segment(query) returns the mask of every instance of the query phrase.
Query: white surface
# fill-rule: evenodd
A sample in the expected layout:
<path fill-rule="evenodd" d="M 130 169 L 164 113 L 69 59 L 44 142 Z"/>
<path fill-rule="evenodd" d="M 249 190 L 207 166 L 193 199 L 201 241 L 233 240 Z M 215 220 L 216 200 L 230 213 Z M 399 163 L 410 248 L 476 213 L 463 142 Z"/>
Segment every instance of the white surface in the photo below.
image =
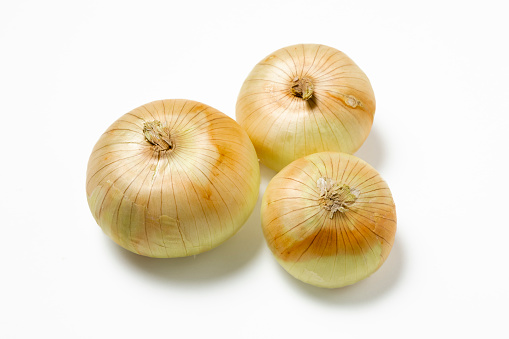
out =
<path fill-rule="evenodd" d="M 0 4 L 0 81 L 2 161 L 0 172 L 2 219 L 1 223 L 0 338 L 206 338 L 318 338 L 326 336 L 341 338 L 475 337 L 507 339 L 508 269 L 508 192 L 509 60 L 507 9 L 502 1 L 430 1 L 419 3 L 404 1 L 213 1 L 138 2 L 116 1 L 5 1 Z M 102 132 L 122 114 L 149 101 L 166 98 L 185 98 L 204 102 L 234 117 L 236 98 L 244 78 L 257 62 L 280 47 L 302 42 L 321 43 L 343 50 L 366 72 L 376 93 L 377 109 L 372 133 L 357 155 L 371 163 L 389 183 L 397 205 L 398 229 L 394 250 L 380 271 L 354 286 L 331 291 L 299 283 L 280 268 L 265 245 L 260 226 L 259 205 L 243 229 L 225 244 L 195 258 L 157 260 L 137 256 L 118 247 L 103 234 L 89 212 L 85 195 L 85 172 L 90 151 Z M 261 195 L 274 172 L 262 167 Z"/>

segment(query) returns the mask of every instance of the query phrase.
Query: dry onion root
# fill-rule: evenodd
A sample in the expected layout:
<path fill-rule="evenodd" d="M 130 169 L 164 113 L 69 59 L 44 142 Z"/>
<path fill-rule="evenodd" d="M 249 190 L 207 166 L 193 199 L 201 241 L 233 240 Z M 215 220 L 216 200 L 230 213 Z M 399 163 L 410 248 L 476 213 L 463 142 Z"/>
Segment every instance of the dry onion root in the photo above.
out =
<path fill-rule="evenodd" d="M 294 160 L 313 153 L 324 151 L 334 151 L 352 154 L 359 149 L 369 134 L 373 121 L 375 110 L 375 98 L 370 82 L 362 70 L 345 54 L 328 46 L 312 44 L 303 44 L 283 48 L 271 54 L 256 65 L 245 81 L 239 94 L 236 109 L 236 118 L 240 125 L 246 130 L 254 145 L 261 162 L 274 170 L 278 171 Z"/>
<path fill-rule="evenodd" d="M 269 247 L 282 267 L 297 279 L 315 286 L 333 288 L 352 284 L 369 276 L 382 265 L 390 253 L 396 232 L 396 217 L 395 206 L 388 186 L 375 169 L 362 160 L 352 155 L 333 152 L 323 152 L 310 155 L 293 162 L 277 174 L 270 182 L 263 197 L 261 211 L 263 232 Z"/>
<path fill-rule="evenodd" d="M 245 222 L 256 204 L 260 180 L 259 165 L 255 150 L 247 135 L 233 119 L 206 105 L 197 102 L 184 100 L 161 100 L 144 105 L 124 115 L 110 126 L 95 145 L 88 163 L 86 191 L 90 208 L 98 224 L 118 244 L 132 252 L 151 257 L 179 257 L 197 254 L 213 248 L 232 236 Z"/>

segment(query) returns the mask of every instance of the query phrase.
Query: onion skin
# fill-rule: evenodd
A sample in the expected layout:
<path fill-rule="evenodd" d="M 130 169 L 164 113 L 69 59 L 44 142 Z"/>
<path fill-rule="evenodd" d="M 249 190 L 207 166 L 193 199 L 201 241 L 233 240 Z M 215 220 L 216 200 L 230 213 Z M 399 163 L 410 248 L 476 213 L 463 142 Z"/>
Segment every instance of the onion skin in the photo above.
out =
<path fill-rule="evenodd" d="M 132 252 L 149 257 L 178 257 L 194 255 L 214 248 L 230 237 L 244 224 L 256 204 L 260 180 L 260 170 L 255 150 L 247 135 L 233 119 L 205 104 L 187 100 L 162 100 L 146 104 L 124 115 L 111 125 L 100 138 L 93 150 L 88 163 L 86 189 L 89 206 L 95 219 L 104 232 L 118 244 Z"/>
<path fill-rule="evenodd" d="M 335 288 L 352 284 L 367 277 L 376 271 L 388 257 L 394 241 L 396 229 L 396 216 L 395 205 L 389 188 L 376 170 L 364 161 L 352 155 L 334 152 L 321 152 L 296 160 L 279 172 L 270 182 L 263 197 L 261 211 L 263 232 L 269 248 L 282 267 L 294 277 L 306 283 L 320 287 Z M 348 187 L 356 195 L 343 210 L 332 213 L 324 207 L 324 201 L 317 183 L 322 178 L 329 178 L 335 181 L 337 186 Z"/>
<path fill-rule="evenodd" d="M 324 151 L 342 152 L 352 154 L 357 151 L 367 138 L 372 126 L 376 106 L 374 93 L 368 78 L 360 68 L 345 54 L 328 46 L 313 44 L 302 44 L 283 48 L 271 54 L 258 63 L 247 77 L 239 93 L 236 108 L 236 119 L 247 132 L 253 143 L 261 162 L 272 169 L 278 171 L 291 162 L 306 155 Z"/>

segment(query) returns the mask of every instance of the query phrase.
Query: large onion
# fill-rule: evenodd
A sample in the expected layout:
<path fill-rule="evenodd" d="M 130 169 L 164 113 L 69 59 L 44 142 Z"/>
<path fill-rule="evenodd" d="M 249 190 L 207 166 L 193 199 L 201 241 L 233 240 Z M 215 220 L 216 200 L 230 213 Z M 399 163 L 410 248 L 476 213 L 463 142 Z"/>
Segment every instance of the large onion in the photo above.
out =
<path fill-rule="evenodd" d="M 197 254 L 215 247 L 233 235 L 244 223 L 254 208 L 257 199 L 260 179 L 258 160 L 254 148 L 247 135 L 233 119 L 202 103 L 184 100 L 161 100 L 144 105 L 124 115 L 110 126 L 94 147 L 88 165 L 86 190 L 90 208 L 97 222 L 112 239 L 124 248 L 142 255 L 154 257 L 179 257 Z"/>
<path fill-rule="evenodd" d="M 236 119 L 247 132 L 253 142 L 261 162 L 273 169 L 278 171 L 294 160 L 313 153 L 324 151 L 346 152 L 352 154 L 359 149 L 369 134 L 373 121 L 375 110 L 375 98 L 370 82 L 362 70 L 345 54 L 333 48 L 322 45 L 310 44 L 301 44 L 280 49 L 265 58 L 256 65 L 245 81 L 239 94 L 236 109 Z"/>
<path fill-rule="evenodd" d="M 362 160 L 354 156 L 341 153 L 323 152 L 310 155 L 295 161 L 286 167 L 273 178 L 266 189 L 262 202 L 262 226 L 268 245 L 275 257 L 285 270 L 298 279 L 316 286 L 333 288 L 352 284 L 367 277 L 378 269 L 388 257 L 394 241 L 396 229 L 396 217 L 395 206 L 388 186 L 375 169 Z"/>

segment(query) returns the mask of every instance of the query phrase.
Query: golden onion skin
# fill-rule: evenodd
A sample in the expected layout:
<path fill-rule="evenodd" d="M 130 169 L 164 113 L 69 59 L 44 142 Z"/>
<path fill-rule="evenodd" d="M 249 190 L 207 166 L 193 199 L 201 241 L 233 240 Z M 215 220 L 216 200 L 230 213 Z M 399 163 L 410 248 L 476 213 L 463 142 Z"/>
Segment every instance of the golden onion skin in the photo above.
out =
<path fill-rule="evenodd" d="M 178 257 L 194 255 L 212 249 L 230 237 L 244 224 L 256 204 L 260 180 L 259 164 L 255 150 L 247 135 L 234 120 L 217 110 L 202 103 L 186 100 L 162 100 L 152 102 L 135 109 L 115 121 L 100 138 L 93 150 L 88 163 L 86 189 L 89 206 L 95 219 L 104 232 L 121 246 L 137 254 L 152 257 Z"/>
<path fill-rule="evenodd" d="M 352 284 L 372 275 L 384 262 L 390 253 L 396 233 L 396 215 L 395 206 L 389 187 L 376 170 L 364 161 L 352 155 L 335 152 L 321 152 L 296 160 L 279 172 L 270 182 L 263 197 L 261 211 L 263 232 L 269 248 L 282 267 L 294 277 L 306 283 L 320 287 L 335 288 Z M 335 197 L 336 201 L 347 197 L 352 198 L 334 212 L 330 209 L 331 201 L 320 189 L 321 178 L 332 179 L 340 189 Z"/>
<path fill-rule="evenodd" d="M 301 44 L 283 48 L 269 55 L 257 64 L 244 82 L 239 94 L 236 107 L 236 119 L 247 132 L 253 143 L 262 163 L 277 171 L 297 159 L 310 154 L 325 151 L 345 152 L 351 154 L 357 151 L 367 138 L 373 122 L 375 110 L 375 96 L 369 80 L 363 71 L 345 54 L 331 47 L 315 44 Z"/>

